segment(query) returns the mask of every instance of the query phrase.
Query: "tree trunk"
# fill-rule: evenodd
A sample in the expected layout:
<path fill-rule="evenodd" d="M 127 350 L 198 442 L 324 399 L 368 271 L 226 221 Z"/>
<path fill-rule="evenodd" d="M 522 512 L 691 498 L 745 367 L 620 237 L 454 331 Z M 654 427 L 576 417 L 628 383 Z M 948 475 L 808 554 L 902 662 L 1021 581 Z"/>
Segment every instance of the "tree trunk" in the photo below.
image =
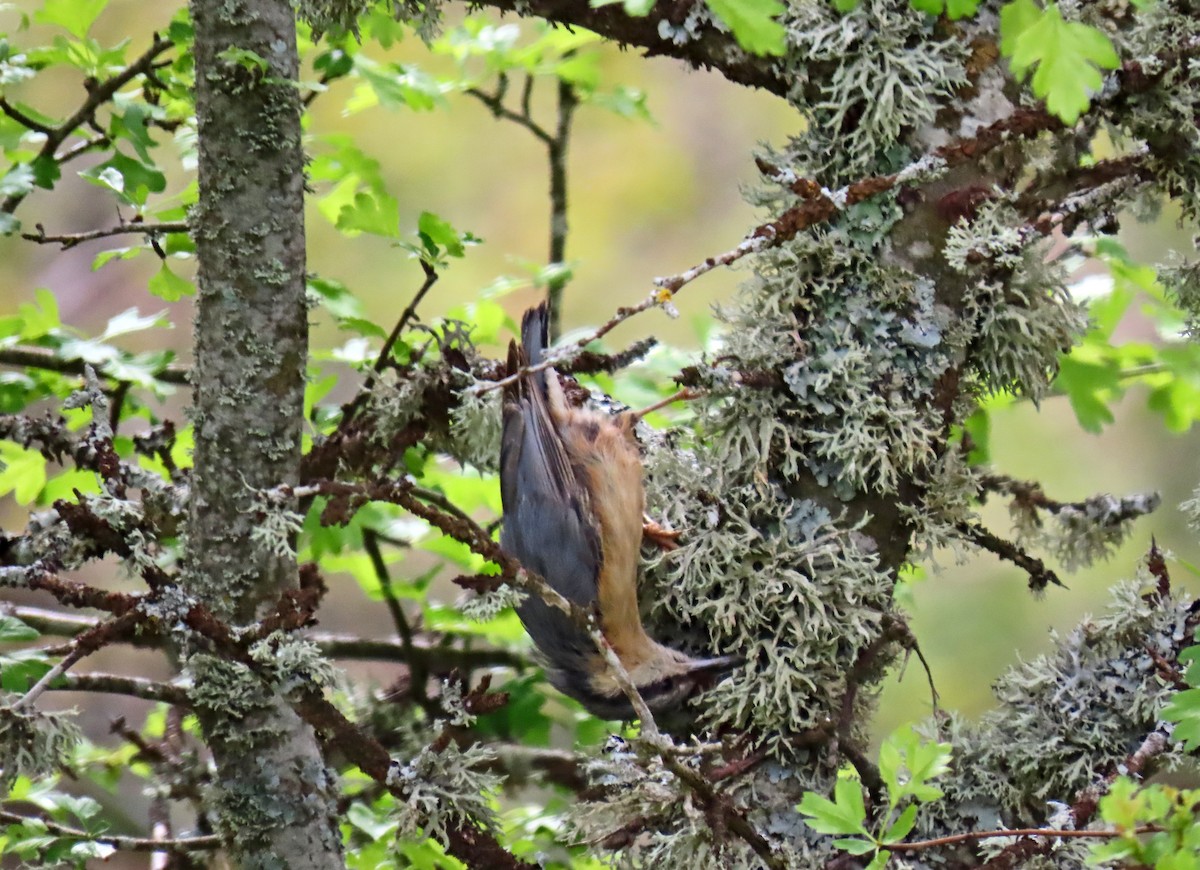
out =
<path fill-rule="evenodd" d="M 199 203 L 191 217 L 199 262 L 194 375 L 195 462 L 187 554 L 188 591 L 233 626 L 250 624 L 297 582 L 296 562 L 288 547 L 263 535 L 260 491 L 296 482 L 299 467 L 307 340 L 300 101 L 294 85 L 298 69 L 293 10 L 284 0 L 193 0 L 190 8 L 195 27 L 196 97 L 199 134 Z M 343 865 L 334 801 L 334 775 L 326 768 L 316 736 L 274 687 L 243 664 L 199 652 L 187 660 L 195 681 L 193 700 L 217 762 L 216 819 L 238 866 L 253 868 L 323 868 Z"/>

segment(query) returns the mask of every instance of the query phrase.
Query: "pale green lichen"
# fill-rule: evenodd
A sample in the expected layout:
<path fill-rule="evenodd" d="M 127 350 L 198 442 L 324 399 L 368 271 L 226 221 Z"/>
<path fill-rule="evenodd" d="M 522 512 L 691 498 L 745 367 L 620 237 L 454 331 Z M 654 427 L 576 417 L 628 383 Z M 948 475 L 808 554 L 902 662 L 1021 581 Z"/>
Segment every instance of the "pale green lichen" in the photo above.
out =
<path fill-rule="evenodd" d="M 932 122 L 939 108 L 966 80 L 964 65 L 969 50 L 964 41 L 936 35 L 936 19 L 895 0 L 866 0 L 847 12 L 819 2 L 792 2 L 782 17 L 793 62 L 783 64 L 795 83 L 788 95 L 794 104 L 810 117 L 809 129 L 791 142 L 784 161 L 787 165 L 802 164 L 806 172 L 828 185 L 840 184 L 879 171 L 884 154 L 903 163 L 903 148 L 897 145 L 904 131 Z"/>
<path fill-rule="evenodd" d="M 954 716 L 940 721 L 941 734 L 954 745 L 953 774 L 938 784 L 946 790 L 946 799 L 924 807 L 918 829 L 924 837 L 972 828 L 1045 824 L 1057 806 L 1073 804 L 1081 790 L 1095 783 L 1097 773 L 1117 769 L 1159 725 L 1162 708 L 1175 690 L 1161 678 L 1155 656 L 1168 657 L 1191 635 L 1189 597 L 1165 598 L 1144 594 L 1158 583 L 1142 564 L 1138 579 L 1115 586 L 1109 610 L 1101 617 L 1086 619 L 1057 643 L 1052 652 L 1011 668 L 994 685 L 999 705 L 973 726 Z M 1157 762 L 1169 768 L 1184 759 L 1179 746 L 1172 746 Z"/>
<path fill-rule="evenodd" d="M 67 762 L 71 752 L 81 739 L 80 731 L 69 714 L 42 711 L 35 709 L 14 709 L 12 705 L 17 696 L 5 695 L 0 706 L 0 790 L 7 792 L 17 777 L 23 776 L 35 781 L 53 775 Z"/>
<path fill-rule="evenodd" d="M 1074 571 L 1106 558 L 1118 549 L 1131 532 L 1134 520 L 1155 510 L 1161 501 L 1156 493 L 1117 498 L 1107 494 L 1096 495 L 1077 505 L 1065 505 L 1051 512 L 1050 517 L 1017 497 L 1010 502 L 1010 512 L 1021 545 L 1033 546 L 1050 551 L 1067 571 Z"/>
<path fill-rule="evenodd" d="M 500 450 L 501 428 L 501 392 L 495 389 L 480 395 L 474 388 L 480 384 L 473 380 L 469 380 L 459 392 L 459 402 L 452 408 L 447 443 L 440 445 L 443 450 L 461 463 L 486 471 L 496 471 Z"/>
<path fill-rule="evenodd" d="M 426 836 L 445 842 L 447 826 L 467 819 L 489 826 L 495 824 L 494 794 L 502 782 L 501 777 L 485 771 L 486 763 L 495 757 L 492 750 L 477 743 L 463 748 L 451 740 L 441 752 L 426 746 L 407 763 L 393 762 L 387 777 L 387 785 L 400 791 L 405 800 L 395 806 L 395 817 L 399 824 L 398 837 L 411 836 L 420 830 Z"/>
<path fill-rule="evenodd" d="M 287 695 L 298 689 L 305 690 L 324 688 L 333 682 L 337 672 L 334 666 L 315 644 L 293 634 L 277 631 L 251 645 L 249 655 L 258 665 L 257 671 L 261 679 L 270 681 L 281 694 Z"/>
<path fill-rule="evenodd" d="M 493 619 L 508 608 L 517 608 L 524 599 L 527 593 L 507 584 L 503 584 L 495 590 L 476 595 L 469 596 L 460 606 L 460 610 L 467 618 L 483 622 Z"/>

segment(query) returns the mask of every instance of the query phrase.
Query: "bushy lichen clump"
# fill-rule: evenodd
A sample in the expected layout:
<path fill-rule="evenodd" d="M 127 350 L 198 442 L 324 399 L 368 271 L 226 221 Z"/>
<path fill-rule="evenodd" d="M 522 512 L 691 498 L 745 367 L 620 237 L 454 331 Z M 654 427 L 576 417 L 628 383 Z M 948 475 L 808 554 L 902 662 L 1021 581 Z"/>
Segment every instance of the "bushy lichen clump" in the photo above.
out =
<path fill-rule="evenodd" d="M 1160 187 L 1181 204 L 1184 216 L 1194 221 L 1200 214 L 1200 133 L 1194 120 L 1200 112 L 1200 68 L 1194 59 L 1196 39 L 1200 39 L 1200 18 L 1193 0 L 1169 0 L 1148 7 L 1132 16 L 1116 37 L 1123 57 L 1135 63 L 1140 74 L 1149 77 L 1161 77 L 1165 86 L 1146 89 L 1136 100 L 1121 101 L 1108 119 L 1117 141 L 1142 141 L 1149 145 L 1150 162 Z"/>
<path fill-rule="evenodd" d="M 1069 349 L 1083 333 L 1087 325 L 1086 310 L 1067 293 L 1062 268 L 1045 262 L 1044 244 L 1019 229 L 1023 223 L 1014 210 L 1001 202 L 983 206 L 970 224 L 959 222 L 950 228 L 944 251 L 947 262 L 966 279 L 957 306 L 959 314 L 951 341 L 966 351 L 965 361 L 983 393 L 1007 390 L 1036 399 L 1041 397 L 1056 375 L 1058 354 Z"/>
<path fill-rule="evenodd" d="M 967 80 L 964 65 L 969 51 L 966 39 L 938 37 L 936 19 L 917 10 L 903 0 L 865 0 L 846 13 L 831 4 L 818 2 L 792 2 L 784 16 L 791 61 L 784 64 L 795 83 L 788 97 L 811 120 L 806 132 L 790 143 L 785 162 L 803 164 L 807 174 L 832 187 L 881 170 L 881 165 L 905 163 L 905 149 L 897 144 L 904 133 L 933 121 L 936 113 L 950 95 Z"/>
<path fill-rule="evenodd" d="M 1117 770 L 1159 725 L 1162 707 L 1174 690 L 1163 677 L 1155 658 L 1170 659 L 1178 648 L 1191 642 L 1193 602 L 1188 597 L 1160 598 L 1154 591 L 1158 581 L 1143 568 L 1137 580 L 1116 586 L 1110 608 L 1102 617 L 1086 619 L 1059 641 L 1053 652 L 1012 668 L 994 686 L 999 705 L 974 726 L 954 717 L 941 722 L 943 739 L 949 739 L 956 749 L 952 775 L 938 784 L 946 790 L 946 799 L 926 806 L 920 815 L 919 830 L 927 837 L 963 830 L 1065 823 L 1055 816 L 1078 800 L 1081 791 L 1093 785 L 1102 772 Z M 1068 850 L 1056 853 L 1055 867 L 1083 867 L 1080 859 Z M 1157 761 L 1168 768 L 1184 760 L 1177 746 Z"/>
<path fill-rule="evenodd" d="M 71 752 L 80 740 L 80 734 L 71 717 L 63 714 L 32 709 L 14 709 L 13 704 L 17 699 L 15 695 L 4 695 L 0 706 L 0 787 L 7 793 L 18 776 L 23 776 L 36 780 L 53 775 L 66 763 Z"/>

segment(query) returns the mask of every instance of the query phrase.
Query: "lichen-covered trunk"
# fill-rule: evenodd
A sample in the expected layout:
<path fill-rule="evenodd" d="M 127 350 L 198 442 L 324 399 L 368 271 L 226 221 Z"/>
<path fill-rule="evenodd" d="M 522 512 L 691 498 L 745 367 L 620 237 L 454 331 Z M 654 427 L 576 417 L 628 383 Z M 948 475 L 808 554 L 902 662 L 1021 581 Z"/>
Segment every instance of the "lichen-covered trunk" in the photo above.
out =
<path fill-rule="evenodd" d="M 298 581 L 294 557 L 256 531 L 256 492 L 296 482 L 299 467 L 307 336 L 300 101 L 295 88 L 298 67 L 293 10 L 286 0 L 193 0 L 189 6 L 195 27 L 196 98 L 199 133 L 199 202 L 190 217 L 199 260 L 194 379 L 195 455 L 187 555 L 188 591 L 233 626 L 248 625 Z M 193 702 L 217 762 L 214 815 L 239 867 L 303 869 L 343 865 L 335 812 L 333 782 L 312 729 L 298 717 L 279 690 L 242 663 L 197 651 L 186 661 L 194 679 Z"/>

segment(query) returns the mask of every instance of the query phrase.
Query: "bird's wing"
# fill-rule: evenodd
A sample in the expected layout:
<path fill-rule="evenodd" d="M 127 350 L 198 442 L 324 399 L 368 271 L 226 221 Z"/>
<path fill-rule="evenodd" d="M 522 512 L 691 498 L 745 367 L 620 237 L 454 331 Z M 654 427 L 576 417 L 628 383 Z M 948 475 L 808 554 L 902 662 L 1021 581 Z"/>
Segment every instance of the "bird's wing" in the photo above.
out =
<path fill-rule="evenodd" d="M 554 589 L 574 602 L 588 607 L 596 599 L 601 556 L 600 541 L 588 500 L 588 491 L 576 475 L 548 407 L 543 378 L 541 373 L 520 380 L 505 395 L 500 473 L 504 520 L 501 544 L 529 570 L 541 575 Z M 543 323 L 535 318 L 533 324 L 527 321 L 523 329 L 527 354 L 510 347 L 510 372 L 527 360 L 538 361 L 542 346 L 536 333 Z"/>

